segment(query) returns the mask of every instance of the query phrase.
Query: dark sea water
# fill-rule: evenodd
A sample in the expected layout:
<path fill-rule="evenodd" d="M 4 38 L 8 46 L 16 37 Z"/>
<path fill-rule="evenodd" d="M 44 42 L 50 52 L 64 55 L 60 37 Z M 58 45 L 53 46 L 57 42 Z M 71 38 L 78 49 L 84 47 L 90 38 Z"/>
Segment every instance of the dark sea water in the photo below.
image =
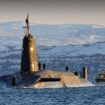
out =
<path fill-rule="evenodd" d="M 5 87 L 5 85 L 3 86 L 1 86 L 0 93 L 0 105 L 105 105 L 105 87 L 104 85 L 102 86 L 87 87 L 83 88 L 69 88 L 53 89 L 33 89 L 27 88 L 23 89 L 9 88 Z"/>

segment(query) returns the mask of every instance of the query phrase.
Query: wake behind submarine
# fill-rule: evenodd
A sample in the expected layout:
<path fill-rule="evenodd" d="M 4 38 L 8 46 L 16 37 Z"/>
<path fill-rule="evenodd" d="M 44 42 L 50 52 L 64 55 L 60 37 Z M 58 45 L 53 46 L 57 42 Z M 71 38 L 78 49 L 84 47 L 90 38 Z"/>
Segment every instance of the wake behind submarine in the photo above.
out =
<path fill-rule="evenodd" d="M 0 77 L 0 81 L 1 80 L 7 84 L 5 85 L 16 87 L 22 88 L 26 87 L 35 88 L 55 88 L 72 87 L 80 87 L 93 86 L 93 84 L 89 81 L 88 80 L 88 72 L 87 67 L 84 67 L 83 72 L 82 70 L 82 75 L 81 77 L 71 72 L 65 71 L 45 70 L 40 70 L 40 68 L 38 64 L 37 55 L 35 39 L 33 37 L 30 33 L 29 30 L 29 24 L 28 15 L 26 21 L 26 27 L 25 25 L 26 30 L 26 34 L 23 39 L 22 52 L 21 58 L 21 62 L 20 71 L 14 74 L 6 75 Z"/>

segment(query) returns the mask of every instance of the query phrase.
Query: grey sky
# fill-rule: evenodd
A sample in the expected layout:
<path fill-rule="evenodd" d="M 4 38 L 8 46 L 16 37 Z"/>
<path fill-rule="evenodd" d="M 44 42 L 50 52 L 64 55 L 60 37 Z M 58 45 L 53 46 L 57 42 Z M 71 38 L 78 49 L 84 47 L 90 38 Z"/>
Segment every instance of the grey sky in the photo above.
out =
<path fill-rule="evenodd" d="M 105 0 L 20 0 L 22 1 L 16 0 L 1 0 L 0 3 L 0 22 L 11 21 L 24 21 L 25 17 L 26 19 L 26 14 L 28 13 L 30 14 L 30 18 L 31 22 L 37 23 L 52 24 L 96 24 L 105 25 Z"/>

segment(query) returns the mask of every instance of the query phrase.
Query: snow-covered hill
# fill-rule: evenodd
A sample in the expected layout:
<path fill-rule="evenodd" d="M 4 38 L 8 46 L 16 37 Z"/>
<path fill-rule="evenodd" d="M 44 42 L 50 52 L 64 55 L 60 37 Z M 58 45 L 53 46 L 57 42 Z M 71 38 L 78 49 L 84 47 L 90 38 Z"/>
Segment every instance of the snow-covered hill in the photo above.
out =
<path fill-rule="evenodd" d="M 105 54 L 104 45 L 105 47 L 105 27 L 97 25 L 80 25 L 72 24 L 54 25 L 36 24 L 31 24 L 31 30 L 30 28 L 31 33 L 35 36 L 38 48 L 39 55 L 50 56 L 54 56 L 52 55 L 59 56 L 72 56 L 85 55 L 104 54 Z M 8 22 L 6 23 L 0 23 L 0 51 L 7 51 L 9 50 L 8 47 L 9 46 L 15 47 L 15 49 L 21 49 L 22 39 L 24 36 L 24 29 L 21 27 L 25 26 L 23 22 Z"/>

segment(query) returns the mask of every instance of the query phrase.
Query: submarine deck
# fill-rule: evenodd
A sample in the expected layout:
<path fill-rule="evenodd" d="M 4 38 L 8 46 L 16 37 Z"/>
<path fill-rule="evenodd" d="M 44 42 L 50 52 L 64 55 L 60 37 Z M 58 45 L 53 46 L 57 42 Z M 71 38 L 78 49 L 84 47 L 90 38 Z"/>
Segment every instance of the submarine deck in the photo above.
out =
<path fill-rule="evenodd" d="M 38 76 L 39 78 L 30 86 L 33 88 L 54 88 L 69 87 L 76 87 L 87 86 L 91 86 L 89 85 L 93 86 L 92 85 L 88 80 L 82 79 L 75 75 L 73 74 L 75 73 L 69 72 L 60 71 L 50 70 L 42 70 L 44 71 L 39 71 L 34 74 L 36 78 Z"/>
<path fill-rule="evenodd" d="M 22 75 L 20 73 L 16 73 L 11 75 L 3 76 L 1 79 L 10 84 L 12 84 L 12 80 L 15 76 L 16 86 L 14 87 L 25 88 L 23 87 L 38 88 L 55 88 L 70 87 L 80 87 L 93 86 L 93 84 L 87 80 L 79 77 L 80 76 L 73 75 L 75 74 L 71 72 L 50 70 L 45 70 L 41 71 L 38 71 L 33 74 L 29 75 L 26 74 Z"/>

